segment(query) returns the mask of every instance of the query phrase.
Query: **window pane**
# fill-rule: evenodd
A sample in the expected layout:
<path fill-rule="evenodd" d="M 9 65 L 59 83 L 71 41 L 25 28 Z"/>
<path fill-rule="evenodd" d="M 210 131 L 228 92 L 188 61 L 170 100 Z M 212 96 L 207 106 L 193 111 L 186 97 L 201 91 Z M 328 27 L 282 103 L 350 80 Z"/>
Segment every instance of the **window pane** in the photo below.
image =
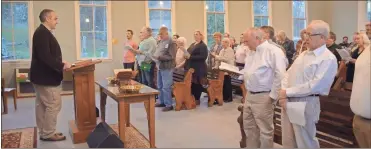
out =
<path fill-rule="evenodd" d="M 14 24 L 14 47 L 16 51 L 16 59 L 26 59 L 30 58 L 29 41 L 29 36 L 28 17 L 28 7 L 27 3 L 13 3 Z"/>
<path fill-rule="evenodd" d="M 92 7 L 80 6 L 80 30 L 83 31 L 93 31 L 93 14 Z"/>
<path fill-rule="evenodd" d="M 305 15 L 306 17 L 305 12 L 306 14 L 305 10 L 306 12 L 305 2 L 303 1 L 294 1 L 292 2 L 293 6 L 293 11 L 292 11 L 294 19 L 295 18 L 306 18 Z"/>
<path fill-rule="evenodd" d="M 370 22 L 371 18 L 371 1 L 369 0 L 367 2 L 367 9 L 368 19 Z"/>
<path fill-rule="evenodd" d="M 95 23 L 95 31 L 107 31 L 107 24 L 106 20 L 107 22 L 106 13 L 106 7 L 95 7 L 95 15 L 94 19 Z"/>
<path fill-rule="evenodd" d="M 161 26 L 162 25 L 161 18 L 161 10 L 150 10 L 149 13 L 149 19 L 150 27 L 155 30 L 158 30 Z"/>
<path fill-rule="evenodd" d="M 213 35 L 208 35 L 207 38 L 207 45 L 210 51 L 213 47 L 212 46 L 214 43 Z"/>
<path fill-rule="evenodd" d="M 215 11 L 218 12 L 224 12 L 224 1 L 220 0 L 221 1 L 215 1 Z"/>
<path fill-rule="evenodd" d="M 95 55 L 94 57 L 106 58 L 108 57 L 108 53 L 107 38 L 107 32 L 97 32 L 95 35 Z"/>
<path fill-rule="evenodd" d="M 163 3 L 160 3 L 161 8 L 171 9 L 171 1 L 160 1 Z"/>
<path fill-rule="evenodd" d="M 261 27 L 262 26 L 262 22 L 261 17 L 254 17 L 254 27 Z"/>
<path fill-rule="evenodd" d="M 79 57 L 86 58 L 90 58 L 94 57 L 94 42 L 93 33 L 83 33 L 85 32 L 81 33 L 81 56 Z"/>
<path fill-rule="evenodd" d="M 215 1 L 208 1 L 210 0 L 206 1 L 206 5 L 208 9 L 207 10 L 207 11 L 212 12 L 216 11 L 215 10 Z"/>
<path fill-rule="evenodd" d="M 93 1 L 87 0 L 79 0 L 80 4 L 92 4 Z"/>
<path fill-rule="evenodd" d="M 171 29 L 172 25 L 171 27 L 171 11 L 169 11 L 165 10 L 161 12 L 162 16 L 161 18 L 163 19 L 162 22 L 163 24 L 161 25 L 168 27 L 166 28 Z"/>
<path fill-rule="evenodd" d="M 262 1 L 253 1 L 254 15 L 257 16 L 268 16 L 269 12 L 268 14 L 268 1 L 266 0 Z"/>
<path fill-rule="evenodd" d="M 215 31 L 216 33 L 215 14 L 211 13 L 212 14 L 208 13 L 207 16 L 207 34 L 213 34 Z"/>
<path fill-rule="evenodd" d="M 225 26 L 224 20 L 224 16 L 226 15 L 222 14 L 217 14 L 215 15 L 216 23 L 216 31 L 223 33 L 224 33 L 224 28 L 225 30 L 224 24 Z"/>
<path fill-rule="evenodd" d="M 294 39 L 299 38 L 300 38 L 300 31 L 305 28 L 306 24 L 306 20 L 304 20 L 294 19 L 294 23 L 293 30 L 294 28 L 294 32 L 293 36 L 294 34 Z"/>
<path fill-rule="evenodd" d="M 106 1 L 93 1 L 93 4 L 104 5 L 106 4 Z"/>
<path fill-rule="evenodd" d="M 12 23 L 12 18 L 11 3 L 6 2 L 2 2 L 2 16 L 1 18 L 2 22 L 2 27 L 1 38 L 2 36 L 1 43 L 1 50 L 2 58 L 5 59 L 12 59 L 14 58 L 13 47 L 12 42 L 13 44 L 13 36 L 12 32 L 13 28 Z"/>
<path fill-rule="evenodd" d="M 148 1 L 148 8 L 160 8 L 160 1 Z"/>

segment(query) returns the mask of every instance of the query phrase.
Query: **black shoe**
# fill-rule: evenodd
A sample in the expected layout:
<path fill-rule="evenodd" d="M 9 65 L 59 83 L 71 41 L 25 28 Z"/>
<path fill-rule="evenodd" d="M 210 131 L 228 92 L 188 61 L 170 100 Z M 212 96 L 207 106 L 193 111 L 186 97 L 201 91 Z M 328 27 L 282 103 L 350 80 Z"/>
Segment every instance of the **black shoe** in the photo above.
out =
<path fill-rule="evenodd" d="M 173 110 L 173 106 L 169 107 L 165 107 L 161 110 L 164 112 L 171 111 Z"/>
<path fill-rule="evenodd" d="M 167 105 L 163 104 L 159 104 L 157 103 L 156 102 L 155 107 L 165 107 Z"/>
<path fill-rule="evenodd" d="M 213 104 L 216 105 L 218 105 L 219 104 L 217 100 L 215 100 Z"/>

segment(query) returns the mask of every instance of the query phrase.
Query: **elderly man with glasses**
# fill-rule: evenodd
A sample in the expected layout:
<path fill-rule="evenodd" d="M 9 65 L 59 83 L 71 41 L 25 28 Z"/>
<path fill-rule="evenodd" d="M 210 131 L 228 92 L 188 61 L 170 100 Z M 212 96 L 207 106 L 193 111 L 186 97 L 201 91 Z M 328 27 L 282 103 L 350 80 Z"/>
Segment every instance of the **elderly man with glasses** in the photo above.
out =
<path fill-rule="evenodd" d="M 293 64 L 288 70 L 282 82 L 282 88 L 279 92 L 279 103 L 283 108 L 281 116 L 282 120 L 282 144 L 284 148 L 320 148 L 319 143 L 316 137 L 316 123 L 318 122 L 320 113 L 320 105 L 319 96 L 325 96 L 329 94 L 330 88 L 337 72 L 337 60 L 334 54 L 326 48 L 326 41 L 329 36 L 330 29 L 328 24 L 326 22 L 319 20 L 313 20 L 306 30 L 306 36 L 309 49 L 300 54 Z M 287 102 L 305 102 L 306 104 L 303 114 L 305 118 L 305 125 L 300 125 L 295 123 L 291 123 L 288 118 L 286 106 Z"/>

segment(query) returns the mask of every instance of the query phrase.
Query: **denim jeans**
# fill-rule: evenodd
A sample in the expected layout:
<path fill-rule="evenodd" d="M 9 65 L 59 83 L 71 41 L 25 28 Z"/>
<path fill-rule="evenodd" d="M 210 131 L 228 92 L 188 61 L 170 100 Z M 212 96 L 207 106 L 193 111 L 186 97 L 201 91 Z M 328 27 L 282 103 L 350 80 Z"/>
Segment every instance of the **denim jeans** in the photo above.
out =
<path fill-rule="evenodd" d="M 147 71 L 141 70 L 141 83 L 148 86 L 152 88 L 156 88 L 154 86 L 154 80 L 153 82 L 154 76 L 154 67 L 156 67 L 153 61 L 151 64 L 151 67 L 150 71 Z"/>
<path fill-rule="evenodd" d="M 162 70 L 158 70 L 157 77 L 157 82 L 158 90 L 160 91 L 159 98 L 157 101 L 158 104 L 165 104 L 167 108 L 168 107 L 171 107 L 173 102 L 172 98 L 172 94 L 173 76 L 173 69 L 166 69 Z"/>

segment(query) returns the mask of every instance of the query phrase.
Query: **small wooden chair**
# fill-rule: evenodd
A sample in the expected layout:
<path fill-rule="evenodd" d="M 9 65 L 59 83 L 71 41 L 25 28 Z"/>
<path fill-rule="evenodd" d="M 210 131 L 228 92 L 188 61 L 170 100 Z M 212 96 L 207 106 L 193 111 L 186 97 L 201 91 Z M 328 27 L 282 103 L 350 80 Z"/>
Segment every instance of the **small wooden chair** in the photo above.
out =
<path fill-rule="evenodd" d="M 190 110 L 190 109 L 194 109 L 196 107 L 195 100 L 195 99 L 191 92 L 191 88 L 192 74 L 194 73 L 194 69 L 192 68 L 191 67 L 185 75 L 183 82 L 174 82 L 173 87 L 173 93 L 175 97 L 176 103 L 175 109 L 176 111 L 180 111 L 181 110 L 184 105 L 185 107 L 185 109 Z"/>
<path fill-rule="evenodd" d="M 224 75 L 225 71 L 219 71 L 218 73 L 218 77 L 215 81 L 214 79 L 208 80 L 209 81 L 209 85 L 207 89 L 208 95 L 210 98 L 208 105 L 210 107 L 212 107 L 216 99 L 218 102 L 219 106 L 222 106 L 224 101 L 223 100 L 223 93 Z"/>
<path fill-rule="evenodd" d="M 5 83 L 4 78 L 2 78 L 1 85 L 1 94 L 3 102 L 4 110 L 3 114 L 7 114 L 8 112 L 8 104 L 7 106 L 8 101 L 7 97 L 10 95 L 14 96 L 13 97 L 14 103 L 14 108 L 16 111 L 17 107 L 17 102 L 16 104 L 17 97 L 17 93 L 16 88 L 5 88 Z"/>

